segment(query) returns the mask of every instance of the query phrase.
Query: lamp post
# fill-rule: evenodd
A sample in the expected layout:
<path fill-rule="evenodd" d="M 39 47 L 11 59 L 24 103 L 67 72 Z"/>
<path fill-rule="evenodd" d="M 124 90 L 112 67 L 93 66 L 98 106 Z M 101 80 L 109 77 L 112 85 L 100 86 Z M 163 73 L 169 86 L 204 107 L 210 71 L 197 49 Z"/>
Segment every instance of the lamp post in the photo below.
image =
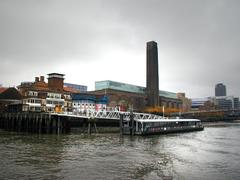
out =
<path fill-rule="evenodd" d="M 164 113 L 165 109 L 163 105 L 162 109 L 163 115 L 163 119 L 164 117 Z"/>

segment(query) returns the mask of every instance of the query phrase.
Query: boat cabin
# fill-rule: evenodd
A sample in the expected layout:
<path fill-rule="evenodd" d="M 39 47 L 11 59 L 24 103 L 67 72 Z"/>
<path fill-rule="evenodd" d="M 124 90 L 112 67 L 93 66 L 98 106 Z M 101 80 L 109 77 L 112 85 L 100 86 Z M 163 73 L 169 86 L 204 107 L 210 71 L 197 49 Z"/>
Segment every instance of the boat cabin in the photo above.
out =
<path fill-rule="evenodd" d="M 196 119 L 182 119 L 176 118 L 178 119 L 143 119 L 139 120 L 137 119 L 132 122 L 130 121 L 126 122 L 123 126 L 123 133 L 126 134 L 149 135 L 152 134 L 161 134 L 177 132 L 183 132 L 192 131 L 203 130 L 203 127 L 200 120 Z"/>

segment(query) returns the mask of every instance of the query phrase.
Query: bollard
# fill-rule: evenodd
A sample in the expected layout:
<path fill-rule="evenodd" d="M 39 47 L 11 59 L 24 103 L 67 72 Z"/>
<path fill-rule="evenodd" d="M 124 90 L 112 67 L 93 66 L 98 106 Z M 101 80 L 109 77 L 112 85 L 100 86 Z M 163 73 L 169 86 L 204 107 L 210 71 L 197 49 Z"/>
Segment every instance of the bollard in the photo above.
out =
<path fill-rule="evenodd" d="M 120 113 L 120 135 L 123 135 L 123 115 L 124 114 Z"/>
<path fill-rule="evenodd" d="M 130 135 L 134 135 L 134 129 L 135 131 L 134 124 L 134 118 L 132 110 L 131 109 L 130 116 Z"/>

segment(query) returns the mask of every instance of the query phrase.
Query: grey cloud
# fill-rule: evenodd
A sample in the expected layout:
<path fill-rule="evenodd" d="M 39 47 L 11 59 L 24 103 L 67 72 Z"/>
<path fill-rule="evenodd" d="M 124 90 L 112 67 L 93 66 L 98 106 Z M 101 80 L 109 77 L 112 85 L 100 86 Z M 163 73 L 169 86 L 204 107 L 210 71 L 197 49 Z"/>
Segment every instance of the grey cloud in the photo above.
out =
<path fill-rule="evenodd" d="M 159 46 L 159 62 L 162 88 L 173 91 L 186 91 L 189 96 L 200 96 L 211 95 L 215 83 L 222 82 L 228 85 L 232 94 L 240 95 L 238 82 L 239 78 L 240 57 L 239 53 L 240 41 L 239 33 L 240 29 L 240 1 L 236 0 L 178 0 L 133 0 L 129 1 L 125 0 L 117 1 L 106 0 L 84 1 L 24 1 L 0 1 L 0 8 L 0 45 L 1 79 L 8 76 L 7 68 L 17 66 L 23 68 L 28 65 L 33 69 L 31 73 L 37 70 L 43 72 L 51 70 L 51 66 L 67 61 L 78 66 L 87 61 L 97 61 L 105 53 L 113 48 L 131 51 L 136 54 L 140 54 L 144 51 L 146 41 L 153 40 L 157 41 Z M 38 70 L 39 64 L 46 64 L 44 70 Z M 23 77 L 31 76 L 30 72 Z"/>

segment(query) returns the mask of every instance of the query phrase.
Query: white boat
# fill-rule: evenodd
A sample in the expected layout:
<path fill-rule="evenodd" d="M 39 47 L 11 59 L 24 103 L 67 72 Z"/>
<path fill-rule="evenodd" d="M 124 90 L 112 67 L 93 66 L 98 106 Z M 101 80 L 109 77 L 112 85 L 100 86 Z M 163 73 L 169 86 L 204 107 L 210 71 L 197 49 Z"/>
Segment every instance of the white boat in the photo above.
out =
<path fill-rule="evenodd" d="M 174 119 L 168 119 L 162 118 L 164 119 L 145 119 L 137 120 L 137 119 L 132 121 L 124 122 L 123 127 L 123 134 L 142 135 L 165 134 L 168 133 L 182 132 L 197 131 L 203 130 L 204 128 L 201 123 L 202 122 L 198 119 L 182 119 L 178 118 Z"/>

